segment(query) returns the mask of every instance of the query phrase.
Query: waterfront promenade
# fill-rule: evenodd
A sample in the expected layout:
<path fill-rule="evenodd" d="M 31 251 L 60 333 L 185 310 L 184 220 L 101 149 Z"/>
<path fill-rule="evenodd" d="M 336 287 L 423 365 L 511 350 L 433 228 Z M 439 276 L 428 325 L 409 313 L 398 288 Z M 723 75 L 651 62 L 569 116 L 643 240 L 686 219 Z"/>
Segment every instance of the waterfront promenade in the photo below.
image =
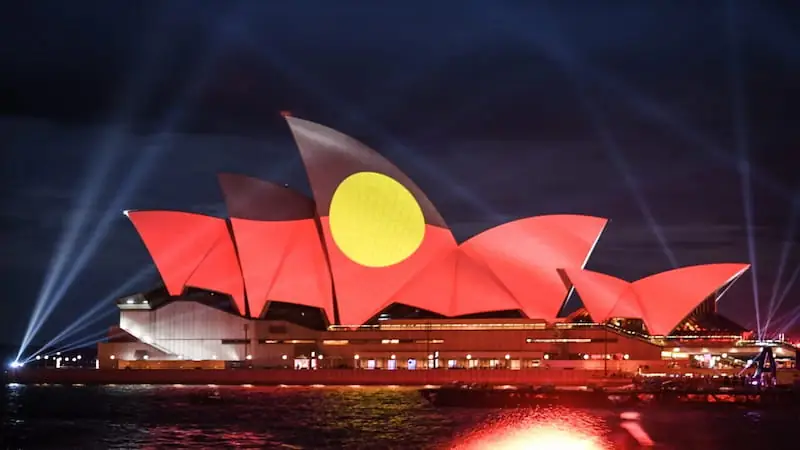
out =
<path fill-rule="evenodd" d="M 306 370 L 272 369 L 236 369 L 214 370 L 186 369 L 136 370 L 55 369 L 25 368 L 7 372 L 7 382 L 26 384 L 176 384 L 199 385 L 211 384 L 226 385 L 397 385 L 413 386 L 430 385 L 442 385 L 454 382 L 495 384 L 493 385 L 550 384 L 563 386 L 596 384 L 601 385 L 626 384 L 632 381 L 634 374 L 606 374 L 601 370 L 566 370 L 560 369 L 522 370 L 387 370 L 336 369 Z M 800 371 L 779 372 L 779 383 L 791 384 L 800 377 Z M 710 372 L 695 375 L 714 375 Z"/>

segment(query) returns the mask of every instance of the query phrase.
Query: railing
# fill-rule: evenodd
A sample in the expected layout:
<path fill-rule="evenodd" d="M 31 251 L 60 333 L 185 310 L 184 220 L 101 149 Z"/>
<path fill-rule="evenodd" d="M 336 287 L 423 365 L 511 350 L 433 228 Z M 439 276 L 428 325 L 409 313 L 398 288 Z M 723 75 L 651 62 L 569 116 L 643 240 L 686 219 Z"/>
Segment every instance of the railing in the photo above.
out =
<path fill-rule="evenodd" d="M 478 324 L 458 323 L 411 323 L 409 324 L 389 324 L 367 325 L 356 326 L 336 325 L 332 325 L 328 327 L 328 331 L 371 331 L 390 330 L 394 331 L 401 330 L 420 330 L 422 331 L 435 330 L 509 330 L 513 329 L 520 330 L 546 330 L 548 326 L 544 323 L 482 323 Z"/>

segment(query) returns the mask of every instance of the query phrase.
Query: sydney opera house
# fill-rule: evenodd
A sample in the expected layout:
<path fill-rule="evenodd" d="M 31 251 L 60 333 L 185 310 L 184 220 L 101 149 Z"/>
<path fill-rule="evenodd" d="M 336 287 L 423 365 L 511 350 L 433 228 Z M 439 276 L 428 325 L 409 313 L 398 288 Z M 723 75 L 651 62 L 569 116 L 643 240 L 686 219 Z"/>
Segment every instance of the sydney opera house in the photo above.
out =
<path fill-rule="evenodd" d="M 229 215 L 223 218 L 176 211 L 125 211 L 160 272 L 164 287 L 117 300 L 121 321 L 98 351 L 102 367 L 163 367 L 207 363 L 206 367 L 352 367 L 370 369 L 588 367 L 594 365 L 691 364 L 720 365 L 736 356 L 758 350 L 747 341 L 749 332 L 716 313 L 716 301 L 750 266 L 733 262 L 684 267 L 630 282 L 584 268 L 608 221 L 604 218 L 575 215 L 550 215 L 516 220 L 485 231 L 465 241 L 457 242 L 442 216 L 418 186 L 390 162 L 360 142 L 334 130 L 306 120 L 286 118 L 296 142 L 310 182 L 312 197 L 282 186 L 244 176 L 224 174 L 218 177 Z M 576 291 L 583 307 L 566 315 L 564 305 Z"/>

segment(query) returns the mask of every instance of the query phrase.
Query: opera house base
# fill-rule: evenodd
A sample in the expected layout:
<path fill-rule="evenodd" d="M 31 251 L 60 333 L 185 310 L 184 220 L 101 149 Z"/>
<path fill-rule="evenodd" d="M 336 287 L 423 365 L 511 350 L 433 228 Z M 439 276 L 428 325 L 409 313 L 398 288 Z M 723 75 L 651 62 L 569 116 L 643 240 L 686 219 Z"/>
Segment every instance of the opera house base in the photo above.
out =
<path fill-rule="evenodd" d="M 632 376 L 604 376 L 603 371 L 583 370 L 422 370 L 395 370 L 330 369 L 310 370 L 270 369 L 236 369 L 214 370 L 190 369 L 128 370 L 106 369 L 48 369 L 26 368 L 8 372 L 8 382 L 22 384 L 96 385 L 100 384 L 207 385 L 250 385 L 273 386 L 283 385 L 310 386 L 318 385 L 335 386 L 361 385 L 366 386 L 409 386 L 442 385 L 457 382 L 502 385 L 520 385 L 524 384 L 570 386 L 594 384 L 599 385 L 631 384 Z"/>

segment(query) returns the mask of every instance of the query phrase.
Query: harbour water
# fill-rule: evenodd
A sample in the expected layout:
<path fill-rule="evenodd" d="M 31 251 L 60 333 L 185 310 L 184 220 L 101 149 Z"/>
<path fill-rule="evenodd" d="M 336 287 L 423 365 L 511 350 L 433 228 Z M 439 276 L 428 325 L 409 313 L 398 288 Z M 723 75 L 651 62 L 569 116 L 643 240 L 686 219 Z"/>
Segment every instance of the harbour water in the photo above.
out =
<path fill-rule="evenodd" d="M 227 448 L 305 449 L 472 449 L 476 450 L 513 448 L 548 449 L 620 449 L 621 426 L 618 411 L 553 409 L 533 410 L 437 409 L 426 403 L 413 388 L 348 386 L 340 387 L 165 386 L 129 385 L 103 386 L 5 385 L 0 388 L 0 448 L 46 449 Z M 800 447 L 800 414 L 783 412 L 721 411 L 685 412 L 642 410 L 640 423 L 660 448 L 681 450 L 750 449 L 756 448 L 793 449 Z M 516 443 L 505 444 L 510 435 Z M 525 446 L 519 447 L 520 438 L 525 440 Z"/>

